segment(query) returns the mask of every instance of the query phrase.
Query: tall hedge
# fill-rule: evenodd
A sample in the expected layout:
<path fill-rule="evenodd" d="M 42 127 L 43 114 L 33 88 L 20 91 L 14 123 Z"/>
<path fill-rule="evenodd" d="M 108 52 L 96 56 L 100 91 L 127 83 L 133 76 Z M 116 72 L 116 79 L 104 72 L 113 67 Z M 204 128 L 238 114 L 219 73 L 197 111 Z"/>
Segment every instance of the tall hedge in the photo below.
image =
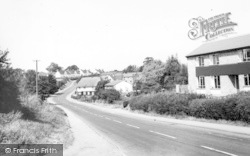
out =
<path fill-rule="evenodd" d="M 241 121 L 250 123 L 250 92 L 244 92 L 237 94 L 221 98 L 207 98 L 203 95 L 191 94 L 181 94 L 166 92 L 162 93 L 155 93 L 144 95 L 135 96 L 130 99 L 129 103 L 132 110 L 141 110 L 145 112 L 153 111 L 159 114 L 180 115 L 186 115 L 193 116 L 199 118 L 213 119 L 217 120 L 222 119 L 236 121 Z"/>

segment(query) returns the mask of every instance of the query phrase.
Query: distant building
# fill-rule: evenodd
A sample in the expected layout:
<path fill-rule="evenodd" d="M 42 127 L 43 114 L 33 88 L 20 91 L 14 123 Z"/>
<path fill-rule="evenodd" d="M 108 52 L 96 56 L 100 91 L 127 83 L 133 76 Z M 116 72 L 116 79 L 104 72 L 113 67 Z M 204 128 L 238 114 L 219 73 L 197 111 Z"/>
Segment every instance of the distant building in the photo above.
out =
<path fill-rule="evenodd" d="M 131 72 L 129 73 L 124 73 L 123 76 L 123 80 L 133 85 L 136 80 L 140 80 L 141 78 L 141 72 Z"/>
<path fill-rule="evenodd" d="M 95 89 L 99 81 L 101 80 L 100 77 L 83 77 L 78 83 L 77 85 L 76 92 L 79 95 L 92 96 L 94 95 L 96 91 Z"/>
<path fill-rule="evenodd" d="M 114 89 L 120 92 L 121 93 L 128 93 L 133 91 L 133 87 L 132 84 L 129 83 L 122 80 L 116 80 L 114 81 L 109 83 L 105 85 L 105 89 Z"/>
<path fill-rule="evenodd" d="M 250 34 L 248 35 L 240 36 L 223 40 L 215 41 L 203 44 L 188 55 L 187 54 L 188 66 L 188 73 L 189 91 L 201 94 L 206 94 L 218 96 L 223 96 L 236 93 L 240 91 L 250 91 Z"/>
<path fill-rule="evenodd" d="M 117 80 L 122 80 L 123 78 L 123 73 L 121 72 L 116 71 L 113 71 L 109 72 L 105 72 L 100 74 L 100 76 L 102 79 L 103 80 L 109 80 L 111 82 Z"/>

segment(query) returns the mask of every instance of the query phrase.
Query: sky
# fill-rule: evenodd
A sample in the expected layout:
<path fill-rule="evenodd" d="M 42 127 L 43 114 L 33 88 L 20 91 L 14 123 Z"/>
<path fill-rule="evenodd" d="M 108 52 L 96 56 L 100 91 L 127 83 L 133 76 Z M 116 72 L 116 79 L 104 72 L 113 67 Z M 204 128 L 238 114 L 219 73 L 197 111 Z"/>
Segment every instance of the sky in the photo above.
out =
<path fill-rule="evenodd" d="M 83 69 L 104 69 L 105 71 L 116 70 L 122 70 L 129 65 L 134 65 L 141 66 L 145 57 L 151 57 L 162 60 L 164 63 L 170 55 L 177 56 L 182 63 L 187 63 L 186 55 L 206 41 L 204 39 L 190 40 L 187 33 L 191 29 L 188 24 L 190 19 L 199 17 L 208 18 L 224 13 L 231 12 L 230 20 L 238 24 L 235 28 L 235 32 L 227 37 L 231 37 L 250 33 L 250 15 L 250 0 L 211 0 L 207 1 L 197 0 L 176 0 L 172 1 L 162 0 L 0 0 L 0 50 L 10 50 L 9 56 L 12 67 L 26 69 L 35 69 L 35 64 L 34 60 L 39 60 L 38 65 L 40 71 L 45 71 L 52 61 L 65 68 L 70 65 L 74 64 Z M 218 39 L 226 38 L 225 36 Z"/>

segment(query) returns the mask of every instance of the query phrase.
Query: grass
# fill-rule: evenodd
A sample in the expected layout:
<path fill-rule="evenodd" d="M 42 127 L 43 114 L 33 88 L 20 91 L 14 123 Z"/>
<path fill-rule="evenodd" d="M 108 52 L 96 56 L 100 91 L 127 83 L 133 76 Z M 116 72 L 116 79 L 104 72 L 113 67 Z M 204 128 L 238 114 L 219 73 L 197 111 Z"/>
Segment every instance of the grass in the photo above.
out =
<path fill-rule="evenodd" d="M 33 96 L 27 97 L 29 98 L 22 99 L 22 109 L 18 111 L 14 112 L 14 111 L 7 114 L 0 113 L 0 143 L 9 144 L 64 144 L 64 148 L 68 146 L 73 142 L 73 136 L 65 113 L 59 108 L 53 105 L 47 103 L 43 103 Z"/>

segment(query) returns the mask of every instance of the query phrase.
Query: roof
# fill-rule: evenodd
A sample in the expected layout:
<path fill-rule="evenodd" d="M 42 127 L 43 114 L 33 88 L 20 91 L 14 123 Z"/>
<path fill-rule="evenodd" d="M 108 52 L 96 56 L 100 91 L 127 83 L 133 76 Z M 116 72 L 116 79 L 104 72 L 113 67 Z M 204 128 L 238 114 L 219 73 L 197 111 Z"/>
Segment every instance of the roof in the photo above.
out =
<path fill-rule="evenodd" d="M 109 83 L 108 83 L 104 86 L 114 86 L 123 81 L 121 80 L 116 80 L 114 81 L 113 81 Z"/>
<path fill-rule="evenodd" d="M 192 57 L 200 55 L 208 54 L 217 52 L 221 52 L 229 50 L 238 49 L 250 46 L 250 34 L 246 34 L 248 35 L 239 36 L 222 40 L 217 41 L 213 41 L 208 43 L 203 44 L 199 47 L 186 56 L 188 59 L 188 57 Z"/>
<path fill-rule="evenodd" d="M 77 86 L 80 87 L 93 87 L 97 86 L 98 82 L 101 80 L 100 77 L 82 77 L 80 81 L 79 81 Z"/>

